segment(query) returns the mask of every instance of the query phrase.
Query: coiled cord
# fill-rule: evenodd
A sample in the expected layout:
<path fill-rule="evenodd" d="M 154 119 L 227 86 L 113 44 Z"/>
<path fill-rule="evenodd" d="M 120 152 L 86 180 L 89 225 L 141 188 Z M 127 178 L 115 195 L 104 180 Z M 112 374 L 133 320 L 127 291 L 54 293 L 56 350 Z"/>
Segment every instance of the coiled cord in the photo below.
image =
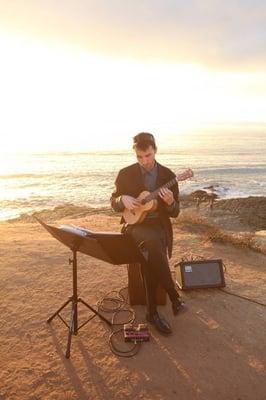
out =
<path fill-rule="evenodd" d="M 136 318 L 134 310 L 130 306 L 127 298 L 123 295 L 123 291 L 127 290 L 127 286 L 117 291 L 112 291 L 106 294 L 97 304 L 98 312 L 113 313 L 111 321 L 112 327 L 112 331 L 109 336 L 109 340 L 108 340 L 111 351 L 116 355 L 120 357 L 132 357 L 137 354 L 140 348 L 141 343 L 137 342 L 124 342 L 123 329 L 124 324 L 134 323 Z M 122 314 L 129 314 L 121 323 L 120 319 Z M 122 348 L 121 342 L 126 348 Z"/>

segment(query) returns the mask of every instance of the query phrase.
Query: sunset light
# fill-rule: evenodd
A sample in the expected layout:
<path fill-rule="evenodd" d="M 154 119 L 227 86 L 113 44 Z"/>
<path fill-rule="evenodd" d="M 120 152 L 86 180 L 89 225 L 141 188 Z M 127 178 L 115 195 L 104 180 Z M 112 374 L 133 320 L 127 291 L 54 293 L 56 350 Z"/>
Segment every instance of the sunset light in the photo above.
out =
<path fill-rule="evenodd" d="M 0 275 L 1 315 L 0 400 L 260 400 L 265 399 L 265 369 L 266 227 L 266 2 L 259 0 L 128 0 L 0 0 Z"/>
<path fill-rule="evenodd" d="M 188 133 L 197 131 L 201 127 L 222 123 L 264 122 L 265 99 L 260 82 L 265 81 L 265 73 L 215 71 L 197 64 L 188 64 L 130 60 L 99 56 L 71 46 L 46 43 L 24 37 L 19 38 L 2 32 L 0 36 L 0 52 L 2 60 L 0 70 L 0 101 L 1 111 L 0 129 L 2 138 L 1 151 L 38 151 L 110 149 L 114 147 L 128 148 L 128 139 L 135 131 L 154 129 L 162 139 L 164 135 L 173 135 L 177 138 Z"/>

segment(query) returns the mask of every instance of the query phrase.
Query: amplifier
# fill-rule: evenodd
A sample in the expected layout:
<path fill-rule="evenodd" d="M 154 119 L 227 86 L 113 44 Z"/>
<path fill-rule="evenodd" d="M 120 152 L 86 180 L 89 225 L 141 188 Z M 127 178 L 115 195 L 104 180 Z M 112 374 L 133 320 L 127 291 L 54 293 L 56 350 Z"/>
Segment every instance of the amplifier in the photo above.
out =
<path fill-rule="evenodd" d="M 223 268 L 223 263 L 221 259 L 211 260 L 183 261 L 175 265 L 176 273 L 176 282 L 179 288 L 182 289 L 208 288 L 215 287 L 224 287 L 225 285 L 224 275 Z"/>

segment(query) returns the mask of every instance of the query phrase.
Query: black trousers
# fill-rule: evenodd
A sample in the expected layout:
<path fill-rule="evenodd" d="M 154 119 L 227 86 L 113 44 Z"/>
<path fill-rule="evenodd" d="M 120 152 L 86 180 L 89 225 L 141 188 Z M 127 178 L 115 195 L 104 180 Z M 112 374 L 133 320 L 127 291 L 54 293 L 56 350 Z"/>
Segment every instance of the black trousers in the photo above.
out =
<path fill-rule="evenodd" d="M 126 228 L 126 232 L 132 236 L 134 240 L 138 245 L 143 242 L 145 248 L 148 252 L 148 261 L 142 264 L 142 274 L 146 293 L 147 309 L 148 313 L 152 314 L 156 312 L 156 290 L 159 283 L 166 291 L 171 301 L 175 301 L 179 296 L 172 278 L 169 266 L 167 254 L 166 233 L 159 219 L 145 221 L 142 224 L 130 225 Z"/>

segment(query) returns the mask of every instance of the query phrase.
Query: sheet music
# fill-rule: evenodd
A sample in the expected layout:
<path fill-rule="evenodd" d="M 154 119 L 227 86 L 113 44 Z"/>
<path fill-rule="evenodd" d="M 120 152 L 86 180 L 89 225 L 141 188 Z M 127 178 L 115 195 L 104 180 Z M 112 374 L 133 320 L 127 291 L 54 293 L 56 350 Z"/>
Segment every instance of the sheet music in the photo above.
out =
<path fill-rule="evenodd" d="M 120 232 L 102 231 L 92 231 L 82 227 L 72 225 L 61 225 L 56 227 L 51 225 L 48 225 L 39 219 L 35 218 L 53 237 L 65 245 L 73 251 L 82 253 L 115 265 L 127 264 L 133 262 L 138 262 L 143 260 L 143 255 L 130 237 Z"/>
<path fill-rule="evenodd" d="M 117 232 L 99 231 L 96 232 L 89 230 L 85 228 L 79 227 L 72 225 L 71 226 L 67 225 L 60 225 L 59 228 L 67 232 L 70 232 L 84 237 L 93 236 L 107 235 L 116 236 L 121 236 L 121 233 Z"/>
<path fill-rule="evenodd" d="M 93 232 L 88 230 L 84 228 L 73 226 L 64 225 L 60 225 L 59 228 L 67 232 L 70 232 L 84 237 L 89 236 L 93 234 Z"/>

